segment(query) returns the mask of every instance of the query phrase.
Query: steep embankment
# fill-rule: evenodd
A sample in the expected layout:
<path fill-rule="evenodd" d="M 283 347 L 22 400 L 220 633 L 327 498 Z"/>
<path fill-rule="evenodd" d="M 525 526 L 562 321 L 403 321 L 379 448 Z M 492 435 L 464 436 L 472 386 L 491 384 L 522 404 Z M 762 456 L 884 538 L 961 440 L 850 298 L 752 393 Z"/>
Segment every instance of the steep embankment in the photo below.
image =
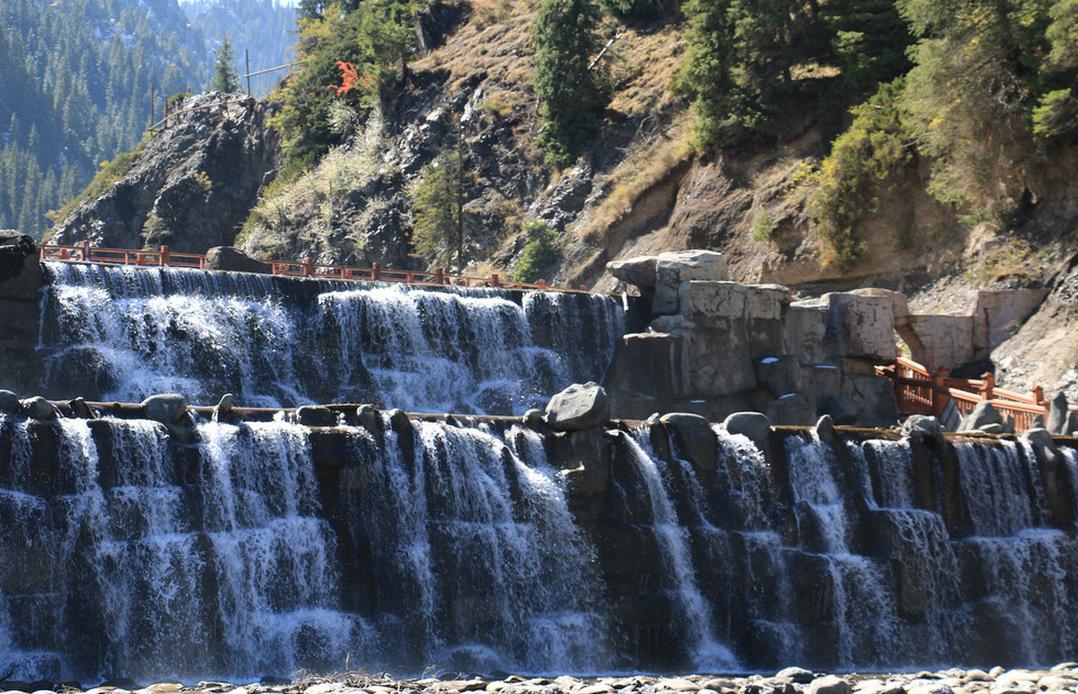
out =
<path fill-rule="evenodd" d="M 58 244 L 73 244 L 86 239 L 99 246 L 125 248 L 166 245 L 182 251 L 201 252 L 212 246 L 231 244 L 241 223 L 264 185 L 273 179 L 278 155 L 277 138 L 268 126 L 266 106 L 239 94 L 212 93 L 186 98 L 173 108 L 179 109 L 161 130 L 147 135 L 122 168 L 109 173 L 115 180 L 93 194 L 83 193 L 83 200 L 54 228 L 51 241 Z"/>

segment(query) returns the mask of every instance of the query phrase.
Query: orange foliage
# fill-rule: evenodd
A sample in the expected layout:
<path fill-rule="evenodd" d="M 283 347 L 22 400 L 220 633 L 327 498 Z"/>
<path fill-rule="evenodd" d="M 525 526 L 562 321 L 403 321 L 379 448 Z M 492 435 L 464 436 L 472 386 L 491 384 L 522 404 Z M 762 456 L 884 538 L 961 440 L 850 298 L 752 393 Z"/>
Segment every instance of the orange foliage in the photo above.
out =
<path fill-rule="evenodd" d="M 338 96 L 346 94 L 352 90 L 360 79 L 359 75 L 353 63 L 344 61 L 337 61 L 336 64 L 341 72 L 341 85 L 327 85 L 327 88 L 334 90 Z"/>

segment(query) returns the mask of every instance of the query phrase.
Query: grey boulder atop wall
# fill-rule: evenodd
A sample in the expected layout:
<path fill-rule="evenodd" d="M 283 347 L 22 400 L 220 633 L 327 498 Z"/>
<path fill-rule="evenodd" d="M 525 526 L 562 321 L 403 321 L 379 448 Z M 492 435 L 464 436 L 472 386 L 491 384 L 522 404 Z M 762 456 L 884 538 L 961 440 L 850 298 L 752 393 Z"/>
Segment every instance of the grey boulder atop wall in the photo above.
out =
<path fill-rule="evenodd" d="M 640 256 L 621 260 L 608 262 L 606 266 L 608 271 L 617 279 L 645 290 L 651 290 L 655 287 L 657 258 L 653 256 Z"/>
<path fill-rule="evenodd" d="M 1051 401 L 1049 411 L 1048 421 L 1046 427 L 1050 433 L 1054 434 L 1063 435 L 1068 433 L 1069 421 L 1069 405 L 1067 397 L 1063 391 L 1059 391 Z"/>
<path fill-rule="evenodd" d="M 1003 426 L 1004 421 L 998 410 L 988 401 L 983 401 L 978 403 L 972 411 L 963 419 L 959 429 L 961 431 L 975 431 L 982 430 L 982 427 L 994 424 Z"/>
<path fill-rule="evenodd" d="M 206 254 L 205 269 L 213 270 L 243 272 L 267 274 L 272 273 L 272 265 L 249 256 L 240 249 L 230 246 L 217 246 L 209 249 Z"/>
<path fill-rule="evenodd" d="M 763 445 L 770 432 L 770 423 L 766 415 L 758 412 L 737 412 L 730 415 L 724 420 L 723 427 L 728 433 L 744 435 L 759 446 Z"/>
<path fill-rule="evenodd" d="M 653 313 L 660 315 L 677 313 L 679 309 L 679 297 L 681 284 L 691 280 L 724 281 L 729 279 L 727 264 L 721 253 L 703 250 L 689 250 L 685 251 L 660 253 L 656 262 L 656 272 L 655 295 L 653 299 Z"/>
<path fill-rule="evenodd" d="M 188 406 L 185 398 L 178 394 L 161 394 L 148 397 L 141 404 L 146 418 L 167 425 L 173 425 L 182 421 L 186 415 Z"/>
<path fill-rule="evenodd" d="M 581 430 L 597 427 L 610 419 L 610 403 L 605 389 L 594 382 L 583 384 L 573 384 L 552 397 L 546 407 L 546 421 L 551 428 L 562 431 Z"/>

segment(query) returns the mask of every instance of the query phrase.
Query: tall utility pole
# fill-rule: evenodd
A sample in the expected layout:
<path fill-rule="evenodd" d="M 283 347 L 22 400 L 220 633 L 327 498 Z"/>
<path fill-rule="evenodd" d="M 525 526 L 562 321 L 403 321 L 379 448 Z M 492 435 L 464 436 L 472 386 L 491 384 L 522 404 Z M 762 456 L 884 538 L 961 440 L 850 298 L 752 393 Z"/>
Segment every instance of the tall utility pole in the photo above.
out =
<path fill-rule="evenodd" d="M 247 95 L 249 98 L 252 96 L 251 81 L 251 75 L 249 55 L 249 49 L 245 47 L 245 72 L 247 91 Z"/>
<path fill-rule="evenodd" d="M 151 85 L 150 90 L 151 113 L 150 124 L 151 129 L 156 122 L 155 115 L 155 105 L 156 107 L 155 98 L 155 89 L 154 85 Z"/>

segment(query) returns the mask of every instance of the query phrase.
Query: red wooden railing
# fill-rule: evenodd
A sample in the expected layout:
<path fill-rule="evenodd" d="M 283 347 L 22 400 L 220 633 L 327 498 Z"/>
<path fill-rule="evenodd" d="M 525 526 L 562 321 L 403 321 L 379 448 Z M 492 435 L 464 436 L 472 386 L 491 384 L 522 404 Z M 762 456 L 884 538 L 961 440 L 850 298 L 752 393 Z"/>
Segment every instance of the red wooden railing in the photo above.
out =
<path fill-rule="evenodd" d="M 569 292 L 588 292 L 587 285 L 580 285 L 575 288 L 548 285 L 542 278 L 535 283 L 506 281 L 498 273 L 487 276 L 452 275 L 439 268 L 429 271 L 400 270 L 384 268 L 374 262 L 370 268 L 320 264 L 309 261 L 266 261 L 273 275 L 354 281 L 374 281 L 434 285 L 449 285 L 469 287 L 488 287 Z M 93 247 L 87 241 L 78 246 L 67 246 L 43 244 L 38 247 L 41 260 L 117 265 L 149 266 L 205 269 L 206 256 L 201 254 L 176 252 L 163 245 L 159 250 L 142 250 Z"/>
<path fill-rule="evenodd" d="M 1037 386 L 1028 395 L 995 386 L 994 375 L 986 371 L 979 379 L 960 379 L 950 377 L 948 369 L 942 367 L 933 373 L 917 362 L 899 356 L 894 364 L 875 367 L 877 375 L 889 378 L 893 383 L 900 414 L 903 418 L 915 414 L 933 415 L 941 418 L 948 402 L 953 404 L 961 416 L 967 416 L 979 402 L 988 401 L 1005 417 L 1012 417 L 1017 433 L 1032 428 L 1033 419 L 1040 414 L 1047 420 L 1050 403 L 1044 398 L 1043 388 Z M 1078 413 L 1078 406 L 1071 406 L 1071 410 Z"/>

